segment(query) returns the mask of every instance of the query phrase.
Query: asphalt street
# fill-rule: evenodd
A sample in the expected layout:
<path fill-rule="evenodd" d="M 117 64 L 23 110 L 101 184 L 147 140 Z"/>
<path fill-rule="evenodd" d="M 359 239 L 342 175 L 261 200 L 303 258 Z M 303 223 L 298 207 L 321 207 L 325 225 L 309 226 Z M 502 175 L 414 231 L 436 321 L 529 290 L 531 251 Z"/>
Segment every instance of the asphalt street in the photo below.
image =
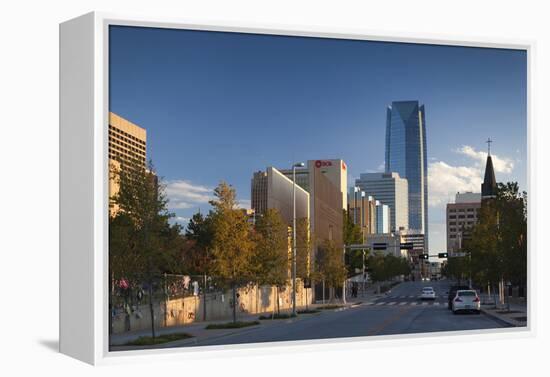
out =
<path fill-rule="evenodd" d="M 303 316 L 295 319 L 285 320 L 278 320 L 275 325 L 252 327 L 237 333 L 191 343 L 185 342 L 178 344 L 174 342 L 165 346 L 198 346 L 283 341 L 322 339 L 361 336 L 371 336 L 397 334 L 408 334 L 434 332 L 500 328 L 505 326 L 488 316 L 475 314 L 466 314 L 454 315 L 447 307 L 447 297 L 448 283 L 444 281 L 438 282 L 405 282 L 396 287 L 390 292 L 382 297 L 372 300 L 367 300 L 355 306 L 345 309 L 325 310 L 318 314 Z M 434 288 L 437 298 L 433 301 L 420 301 L 419 296 L 423 286 L 430 286 Z"/>

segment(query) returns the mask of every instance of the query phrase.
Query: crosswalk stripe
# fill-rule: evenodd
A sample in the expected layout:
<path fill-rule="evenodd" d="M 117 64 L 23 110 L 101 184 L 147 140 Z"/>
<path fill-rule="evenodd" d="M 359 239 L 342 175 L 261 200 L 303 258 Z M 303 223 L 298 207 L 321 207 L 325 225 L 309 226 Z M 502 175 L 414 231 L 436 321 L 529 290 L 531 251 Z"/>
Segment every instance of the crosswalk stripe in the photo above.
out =
<path fill-rule="evenodd" d="M 364 305 L 388 306 L 403 306 L 407 305 L 412 306 L 440 306 L 445 304 L 446 303 L 435 301 L 431 302 L 423 301 L 425 302 L 409 301 L 398 302 L 394 301 L 382 301 L 380 302 L 366 302 Z"/>

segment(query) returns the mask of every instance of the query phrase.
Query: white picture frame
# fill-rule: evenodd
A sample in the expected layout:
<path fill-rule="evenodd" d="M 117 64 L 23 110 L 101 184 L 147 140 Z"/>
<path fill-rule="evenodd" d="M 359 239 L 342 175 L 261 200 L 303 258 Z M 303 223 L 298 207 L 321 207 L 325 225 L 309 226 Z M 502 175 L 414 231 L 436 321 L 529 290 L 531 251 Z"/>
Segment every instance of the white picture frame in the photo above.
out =
<path fill-rule="evenodd" d="M 108 260 L 108 132 L 108 29 L 110 25 L 118 25 L 301 36 L 462 46 L 523 49 L 527 52 L 528 103 L 527 108 L 528 156 L 529 226 L 534 216 L 532 202 L 536 195 L 532 172 L 533 136 L 531 121 L 533 55 L 535 46 L 534 41 L 472 39 L 449 36 L 440 37 L 394 33 L 390 34 L 364 31 L 307 27 L 226 23 L 209 23 L 192 20 L 181 20 L 92 12 L 60 24 L 60 324 L 60 352 L 91 364 L 127 362 L 139 359 L 180 359 L 184 357 L 198 358 L 239 354 L 246 348 L 248 354 L 266 352 L 275 349 L 279 352 L 290 352 L 314 345 L 319 349 L 340 349 L 352 347 L 377 347 L 388 344 L 393 345 L 412 340 L 419 343 L 474 341 L 484 338 L 501 339 L 512 336 L 534 336 L 536 327 L 535 304 L 532 299 L 536 296 L 533 242 L 528 243 L 528 305 L 529 321 L 527 327 L 494 330 L 470 331 L 449 335 L 439 333 L 391 336 L 346 338 L 314 341 L 303 341 L 201 348 L 179 348 L 125 352 L 108 352 L 108 286 L 107 282 Z M 533 239 L 532 226 L 528 227 L 528 238 Z"/>

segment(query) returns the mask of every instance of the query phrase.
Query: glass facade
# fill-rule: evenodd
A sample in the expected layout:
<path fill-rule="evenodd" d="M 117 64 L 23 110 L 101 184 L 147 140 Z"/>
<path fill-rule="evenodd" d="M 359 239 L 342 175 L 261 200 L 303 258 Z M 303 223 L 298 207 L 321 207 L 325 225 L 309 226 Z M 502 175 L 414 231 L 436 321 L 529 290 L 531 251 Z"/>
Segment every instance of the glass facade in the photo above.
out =
<path fill-rule="evenodd" d="M 417 230 L 424 234 L 427 241 L 428 237 L 428 216 L 427 205 L 428 201 L 427 182 L 427 167 L 425 110 L 423 105 L 419 105 L 418 101 L 398 101 L 391 104 L 387 110 L 385 168 L 386 172 L 397 172 L 402 177 L 406 178 L 408 182 L 408 193 L 409 229 Z"/>

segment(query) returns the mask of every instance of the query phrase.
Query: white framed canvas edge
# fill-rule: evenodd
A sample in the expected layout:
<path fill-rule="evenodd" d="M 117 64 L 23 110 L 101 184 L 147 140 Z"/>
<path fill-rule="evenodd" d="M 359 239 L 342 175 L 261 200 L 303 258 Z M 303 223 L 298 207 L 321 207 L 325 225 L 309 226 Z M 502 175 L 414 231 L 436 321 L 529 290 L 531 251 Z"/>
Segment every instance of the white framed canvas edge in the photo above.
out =
<path fill-rule="evenodd" d="M 97 12 L 92 12 L 60 24 L 60 288 L 60 352 L 91 364 L 106 364 L 192 358 L 228 357 L 245 354 L 252 355 L 346 349 L 492 340 L 514 337 L 531 337 L 536 335 L 536 282 L 533 220 L 537 193 L 533 174 L 536 133 L 532 123 L 534 109 L 532 100 L 535 44 L 532 40 L 454 36 L 434 34 L 379 32 L 367 30 L 288 25 L 263 24 L 166 18 Z M 108 347 L 108 292 L 106 274 L 108 270 L 108 166 L 107 158 L 108 92 L 108 29 L 110 25 L 117 25 L 296 36 L 477 47 L 526 50 L 527 54 L 527 189 L 529 193 L 528 210 L 528 327 L 491 330 L 479 330 L 412 334 L 234 345 L 109 352 Z M 74 139 L 80 140 L 76 149 Z"/>

